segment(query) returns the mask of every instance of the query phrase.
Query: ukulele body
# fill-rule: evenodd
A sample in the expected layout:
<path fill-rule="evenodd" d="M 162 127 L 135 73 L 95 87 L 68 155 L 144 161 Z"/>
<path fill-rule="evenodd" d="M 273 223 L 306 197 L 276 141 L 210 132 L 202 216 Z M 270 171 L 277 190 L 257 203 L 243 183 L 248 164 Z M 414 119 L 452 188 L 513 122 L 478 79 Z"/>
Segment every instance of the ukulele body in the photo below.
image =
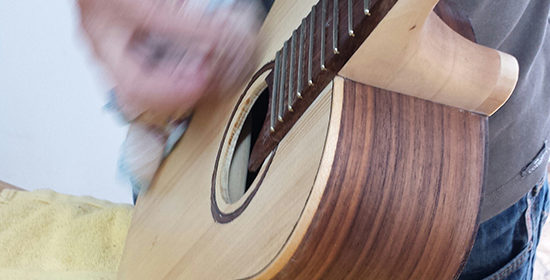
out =
<path fill-rule="evenodd" d="M 224 200 L 224 184 L 228 184 L 230 157 L 227 153 L 239 126 L 238 115 L 246 115 L 246 106 L 255 98 L 252 93 L 241 98 L 237 109 L 213 107 L 212 111 L 226 110 L 229 120 L 205 110 L 195 118 L 206 117 L 203 124 L 190 127 L 182 143 L 188 149 L 177 149 L 167 161 L 155 185 L 174 185 L 173 188 L 151 188 L 147 205 L 137 206 L 121 269 L 123 279 L 452 279 L 466 258 L 474 240 L 483 179 L 487 117 L 405 95 L 385 91 L 338 77 L 318 98 L 280 144 L 245 195 L 232 205 Z M 212 191 L 219 205 L 213 210 Z"/>
<path fill-rule="evenodd" d="M 119 279 L 452 279 L 458 275 L 471 249 L 475 237 L 485 168 L 487 116 L 469 111 L 481 107 L 450 104 L 446 90 L 435 91 L 429 86 L 400 90 L 405 84 L 397 74 L 394 83 L 384 81 L 383 90 L 349 78 L 357 74 L 357 59 L 352 58 L 339 74 L 329 79 L 267 156 L 252 181 L 246 170 L 250 146 L 243 136 L 249 114 L 266 89 L 273 93 L 274 55 L 317 0 L 276 2 L 261 32 L 265 38 L 256 73 L 243 88 L 242 93 L 220 100 L 205 100 L 197 107 L 187 132 L 171 155 L 166 159 L 148 193 L 138 200 L 119 271 Z M 504 78 L 493 78 L 489 93 L 504 87 L 503 79 L 513 76 L 514 69 Z M 275 98 L 271 95 L 265 121 L 269 123 Z M 233 186 L 247 185 L 244 194 L 233 196 Z M 400 64 L 397 72 L 409 75 L 410 71 Z M 362 45 L 356 54 L 364 55 L 363 45 L 371 49 L 373 43 Z M 426 100 L 425 96 L 436 96 L 438 103 Z M 484 104 L 486 97 L 469 104 Z M 502 69 L 505 59 L 494 63 Z M 436 0 L 423 2 L 435 5 Z M 396 88 L 405 94 L 390 91 Z M 289 18 L 283 24 L 279 18 Z"/>

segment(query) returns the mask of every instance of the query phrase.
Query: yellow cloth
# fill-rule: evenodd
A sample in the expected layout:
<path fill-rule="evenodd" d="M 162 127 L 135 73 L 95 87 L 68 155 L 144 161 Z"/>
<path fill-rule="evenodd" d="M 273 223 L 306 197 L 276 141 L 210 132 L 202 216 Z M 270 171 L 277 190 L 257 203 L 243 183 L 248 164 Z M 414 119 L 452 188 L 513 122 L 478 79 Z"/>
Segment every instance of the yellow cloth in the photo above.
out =
<path fill-rule="evenodd" d="M 131 218 L 132 206 L 115 204 L 87 197 L 76 197 L 59 194 L 52 191 L 44 190 L 29 192 L 10 190 L 3 190 L 0 194 L 0 279 L 50 279 L 61 280 L 65 279 L 92 280 L 115 279 Z"/>

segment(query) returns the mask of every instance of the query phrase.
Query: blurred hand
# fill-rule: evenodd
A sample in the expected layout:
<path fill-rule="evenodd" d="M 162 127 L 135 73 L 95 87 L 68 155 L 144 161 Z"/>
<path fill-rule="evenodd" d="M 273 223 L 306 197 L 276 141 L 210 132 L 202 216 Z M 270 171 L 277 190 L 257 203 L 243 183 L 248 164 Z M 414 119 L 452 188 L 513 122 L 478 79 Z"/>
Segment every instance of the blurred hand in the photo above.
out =
<path fill-rule="evenodd" d="M 261 9 L 251 1 L 240 1 L 235 4 L 212 7 L 207 0 L 79 0 L 82 26 L 89 39 L 97 58 L 102 62 L 117 85 L 116 92 L 117 103 L 127 118 L 133 119 L 145 112 L 164 117 L 179 117 L 193 107 L 200 98 L 206 94 L 230 88 L 241 82 L 241 77 L 245 76 L 255 51 L 256 35 L 261 23 L 260 18 Z"/>

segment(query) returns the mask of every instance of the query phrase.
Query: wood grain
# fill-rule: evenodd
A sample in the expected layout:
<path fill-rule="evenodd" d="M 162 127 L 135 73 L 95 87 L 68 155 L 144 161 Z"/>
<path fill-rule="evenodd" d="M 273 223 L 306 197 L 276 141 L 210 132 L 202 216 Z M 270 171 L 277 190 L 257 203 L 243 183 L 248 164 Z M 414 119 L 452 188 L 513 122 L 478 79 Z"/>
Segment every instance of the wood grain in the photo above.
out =
<path fill-rule="evenodd" d="M 314 217 L 300 244 L 291 259 L 274 279 L 451 279 L 457 274 L 473 243 L 476 231 L 477 212 L 479 208 L 483 178 L 487 118 L 457 109 L 359 84 L 346 80 L 344 85 L 342 113 L 338 143 L 329 179 Z M 340 94 L 335 90 L 334 95 Z"/>

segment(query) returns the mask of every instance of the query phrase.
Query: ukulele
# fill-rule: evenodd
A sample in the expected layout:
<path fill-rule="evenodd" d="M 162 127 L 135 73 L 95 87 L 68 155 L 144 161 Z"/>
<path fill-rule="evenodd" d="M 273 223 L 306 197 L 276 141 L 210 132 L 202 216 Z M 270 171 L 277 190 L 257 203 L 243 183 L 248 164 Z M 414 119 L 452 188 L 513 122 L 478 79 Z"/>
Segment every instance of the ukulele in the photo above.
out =
<path fill-rule="evenodd" d="M 248 78 L 239 93 L 223 99 L 204 100 L 196 109 L 187 131 L 176 148 L 163 164 L 148 192 L 138 200 L 120 266 L 119 279 L 452 279 L 457 277 L 469 254 L 476 234 L 486 159 L 487 120 L 510 96 L 517 80 L 518 64 L 512 56 L 475 44 L 472 29 L 458 11 L 441 3 L 435 8 L 438 0 L 276 0 L 260 32 L 262 45 L 255 73 Z"/>

